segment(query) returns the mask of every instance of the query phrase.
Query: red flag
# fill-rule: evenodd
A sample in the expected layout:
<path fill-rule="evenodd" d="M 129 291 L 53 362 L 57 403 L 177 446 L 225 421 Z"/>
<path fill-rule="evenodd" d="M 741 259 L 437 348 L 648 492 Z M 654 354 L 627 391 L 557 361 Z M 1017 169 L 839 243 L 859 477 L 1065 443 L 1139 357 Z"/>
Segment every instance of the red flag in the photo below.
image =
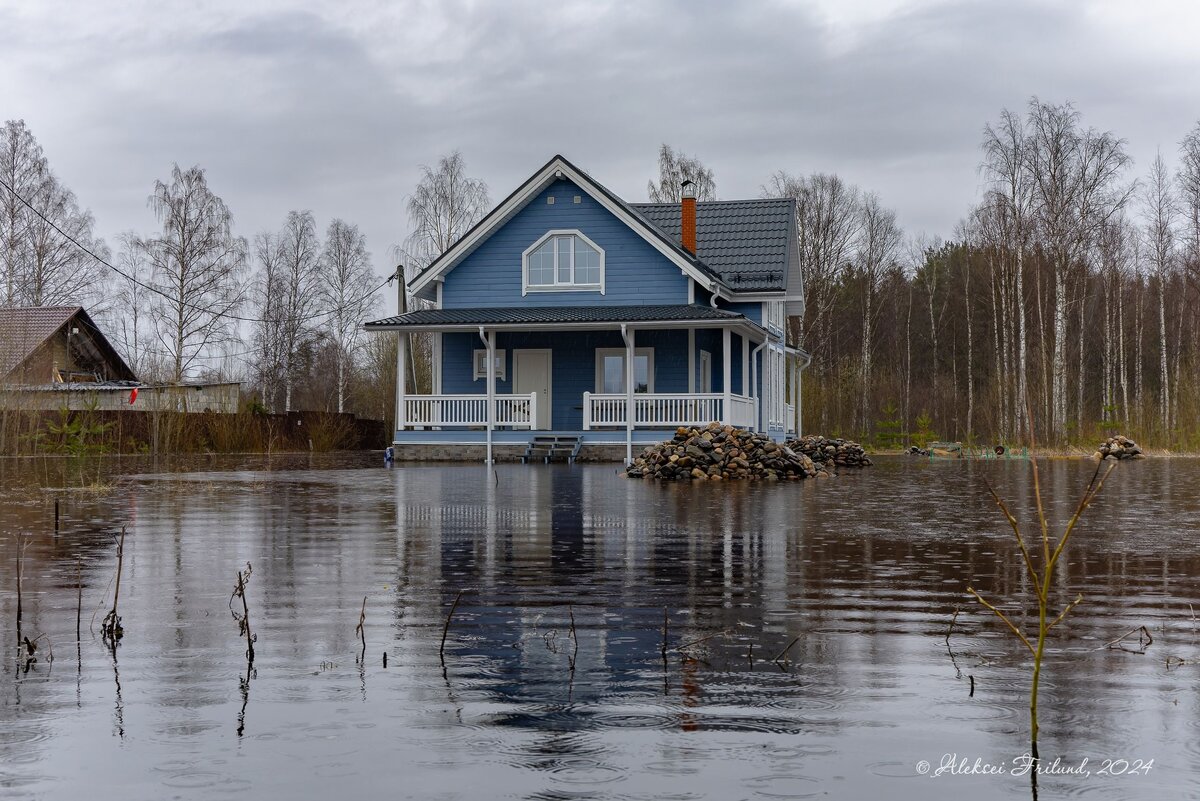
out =
<path fill-rule="evenodd" d="M 132 405 L 134 404 L 137 398 L 138 392 L 138 388 L 134 387 L 131 392 L 129 399 L 129 404 Z"/>

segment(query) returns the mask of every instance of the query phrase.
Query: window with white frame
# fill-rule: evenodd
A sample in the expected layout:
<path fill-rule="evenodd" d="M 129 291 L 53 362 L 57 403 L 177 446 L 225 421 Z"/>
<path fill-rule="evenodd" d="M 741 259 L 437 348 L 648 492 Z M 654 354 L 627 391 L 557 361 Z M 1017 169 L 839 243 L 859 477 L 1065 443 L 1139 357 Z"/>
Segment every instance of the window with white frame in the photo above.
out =
<path fill-rule="evenodd" d="M 487 353 L 486 349 L 474 350 L 474 380 L 486 379 L 487 375 Z M 499 349 L 495 351 L 495 375 L 496 379 L 501 381 L 506 379 L 506 354 L 505 350 Z"/>
<path fill-rule="evenodd" d="M 523 253 L 523 294 L 533 291 L 597 291 L 604 294 L 604 251 L 579 231 L 550 231 Z"/>
<path fill-rule="evenodd" d="M 626 390 L 626 380 L 625 349 L 596 349 L 596 392 L 602 394 L 624 394 Z M 634 358 L 634 393 L 653 393 L 654 389 L 653 348 L 636 348 Z"/>
<path fill-rule="evenodd" d="M 764 304 L 766 309 L 766 327 L 778 331 L 782 331 L 784 327 L 784 302 L 780 301 L 769 301 Z"/>

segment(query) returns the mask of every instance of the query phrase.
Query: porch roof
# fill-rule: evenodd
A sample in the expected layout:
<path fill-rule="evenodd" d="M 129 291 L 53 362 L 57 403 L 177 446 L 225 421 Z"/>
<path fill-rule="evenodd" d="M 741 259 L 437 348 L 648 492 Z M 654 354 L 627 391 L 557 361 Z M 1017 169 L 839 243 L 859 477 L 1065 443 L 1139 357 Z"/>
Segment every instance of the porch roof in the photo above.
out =
<path fill-rule="evenodd" d="M 435 309 L 420 310 L 367 323 L 366 328 L 373 330 L 434 330 L 475 329 L 479 327 L 518 329 L 594 328 L 610 328 L 624 324 L 654 323 L 670 327 L 747 327 L 763 337 L 766 333 L 762 328 L 739 313 L 698 304 L 666 305 L 533 306 Z"/>

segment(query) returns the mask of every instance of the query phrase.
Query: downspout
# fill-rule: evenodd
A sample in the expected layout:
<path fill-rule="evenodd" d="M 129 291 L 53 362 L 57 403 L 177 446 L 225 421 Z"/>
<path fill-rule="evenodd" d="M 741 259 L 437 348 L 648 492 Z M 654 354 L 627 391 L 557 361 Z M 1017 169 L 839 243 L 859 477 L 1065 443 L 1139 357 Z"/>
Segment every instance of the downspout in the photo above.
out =
<path fill-rule="evenodd" d="M 753 350 L 750 357 L 751 365 L 751 387 L 755 403 L 756 430 L 761 431 L 761 399 L 759 391 L 758 372 L 757 366 L 759 353 L 767 346 L 768 340 L 764 339 L 762 343 Z"/>

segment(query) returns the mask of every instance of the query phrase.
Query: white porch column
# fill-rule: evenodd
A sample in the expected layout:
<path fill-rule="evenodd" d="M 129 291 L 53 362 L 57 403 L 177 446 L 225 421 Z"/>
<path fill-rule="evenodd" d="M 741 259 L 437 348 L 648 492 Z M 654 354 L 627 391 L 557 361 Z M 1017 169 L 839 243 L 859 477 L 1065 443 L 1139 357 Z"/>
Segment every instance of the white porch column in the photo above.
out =
<path fill-rule="evenodd" d="M 634 425 L 634 389 L 635 371 L 634 367 L 635 353 L 635 332 L 624 324 L 621 324 L 621 333 L 626 345 L 626 356 L 625 360 L 626 374 L 626 465 L 632 464 L 632 436 Z"/>
<path fill-rule="evenodd" d="M 407 366 L 406 362 L 408 333 L 404 331 L 397 331 L 397 389 L 396 412 L 396 431 L 404 430 L 406 422 L 405 416 L 406 398 L 406 378 Z"/>
<path fill-rule="evenodd" d="M 688 340 L 688 351 L 687 355 L 688 363 L 688 393 L 693 395 L 696 391 L 696 377 L 697 367 L 695 359 L 695 328 L 689 328 L 687 332 Z M 689 286 L 693 285 L 690 278 Z"/>
<path fill-rule="evenodd" d="M 731 387 L 732 377 L 732 364 L 731 332 L 730 328 L 726 327 L 722 329 L 723 361 L 723 399 L 720 423 L 727 423 L 731 416 L 732 391 Z"/>
<path fill-rule="evenodd" d="M 741 395 L 749 397 L 751 394 L 748 377 L 750 355 L 749 339 L 744 334 L 741 336 L 742 348 L 742 356 L 740 380 Z"/>
<path fill-rule="evenodd" d="M 486 347 L 485 357 L 486 361 L 486 396 L 485 407 L 486 429 L 486 457 L 485 464 L 490 465 L 494 463 L 493 456 L 493 435 L 495 411 L 495 351 L 496 331 L 486 332 L 484 327 L 480 326 L 479 334 Z"/>

